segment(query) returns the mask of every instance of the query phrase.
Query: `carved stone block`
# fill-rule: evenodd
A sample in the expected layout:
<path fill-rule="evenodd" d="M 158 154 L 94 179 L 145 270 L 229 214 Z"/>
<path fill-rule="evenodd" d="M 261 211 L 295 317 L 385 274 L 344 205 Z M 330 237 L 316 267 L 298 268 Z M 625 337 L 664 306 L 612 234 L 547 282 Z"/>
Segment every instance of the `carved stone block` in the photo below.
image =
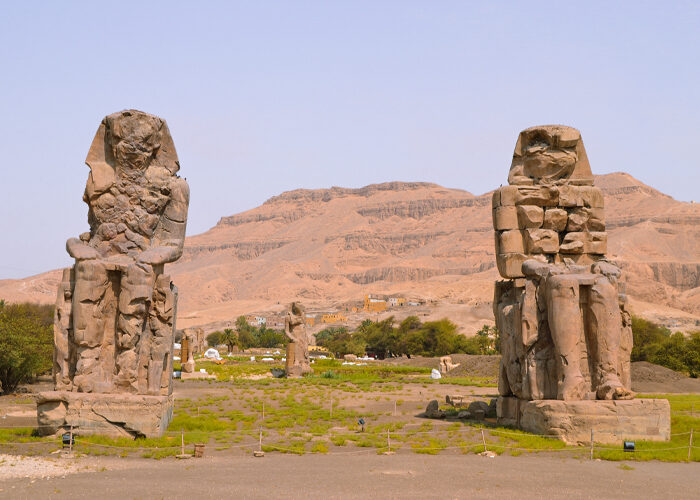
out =
<path fill-rule="evenodd" d="M 37 397 L 37 408 L 39 432 L 43 435 L 61 434 L 72 429 L 74 434 L 85 435 L 99 434 L 115 437 L 161 437 L 172 418 L 173 406 L 173 396 L 154 396 L 127 394 L 103 394 L 62 391 L 40 392 Z"/>
<path fill-rule="evenodd" d="M 563 231 L 566 227 L 568 219 L 568 214 L 565 209 L 557 208 L 548 208 L 544 214 L 543 229 L 550 229 L 559 232 Z"/>
<path fill-rule="evenodd" d="M 549 229 L 529 229 L 525 231 L 527 246 L 527 252 L 531 254 L 538 254 L 549 253 L 553 254 L 559 252 L 559 237 L 557 232 Z"/>
<path fill-rule="evenodd" d="M 522 401 L 516 405 L 511 402 L 501 404 L 503 418 L 498 416 L 499 421 L 505 424 L 516 420 L 518 427 L 529 432 L 556 437 L 569 444 L 589 444 L 592 430 L 594 442 L 598 443 L 619 445 L 626 440 L 669 441 L 671 429 L 669 401 L 665 399 L 637 399 L 633 400 L 601 401 L 562 401 L 554 400 Z M 520 412 L 514 416 L 515 405 Z"/>
<path fill-rule="evenodd" d="M 493 214 L 493 221 L 494 229 L 498 231 L 519 229 L 517 208 L 514 206 L 495 207 Z"/>
<path fill-rule="evenodd" d="M 544 218 L 544 210 L 540 207 L 532 205 L 519 205 L 517 209 L 518 227 L 522 229 L 531 228 L 539 228 L 542 226 Z"/>

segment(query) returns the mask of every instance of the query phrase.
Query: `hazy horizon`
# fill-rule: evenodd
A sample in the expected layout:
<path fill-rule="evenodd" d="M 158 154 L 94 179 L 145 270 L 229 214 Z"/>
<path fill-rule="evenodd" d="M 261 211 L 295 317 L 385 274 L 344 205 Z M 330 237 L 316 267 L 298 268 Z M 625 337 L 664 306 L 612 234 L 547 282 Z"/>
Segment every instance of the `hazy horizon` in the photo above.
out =
<path fill-rule="evenodd" d="M 0 63 L 5 77 L 0 82 L 0 98 L 5 119 L 0 144 L 5 155 L 0 193 L 5 215 L 0 221 L 0 279 L 24 277 L 71 264 L 64 241 L 87 230 L 87 207 L 81 200 L 88 169 L 83 160 L 103 116 L 130 107 L 166 118 L 192 195 L 187 235 L 205 232 L 222 217 L 254 208 L 272 196 L 298 188 L 358 187 L 389 181 L 422 181 L 481 194 L 505 183 L 518 131 L 533 125 L 559 123 L 580 129 L 594 174 L 622 171 L 679 200 L 697 200 L 700 175 L 695 145 L 700 128 L 700 68 L 700 6 L 688 1 L 665 5 L 649 2 L 589 2 L 585 6 L 558 2 L 498 3 L 385 1 L 373 2 L 249 2 L 120 2 L 118 6 L 81 2 L 61 4 L 4 4 L 0 9 Z"/>

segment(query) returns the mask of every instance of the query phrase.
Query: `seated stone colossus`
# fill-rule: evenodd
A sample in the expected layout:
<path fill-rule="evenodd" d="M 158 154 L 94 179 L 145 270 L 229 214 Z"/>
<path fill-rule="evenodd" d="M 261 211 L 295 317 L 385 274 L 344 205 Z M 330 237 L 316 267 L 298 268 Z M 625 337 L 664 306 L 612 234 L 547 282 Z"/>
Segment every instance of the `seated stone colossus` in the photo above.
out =
<path fill-rule="evenodd" d="M 86 162 L 90 169 L 83 199 L 88 205 L 89 231 L 67 241 L 66 250 L 75 260 L 75 266 L 64 271 L 58 294 L 55 322 L 54 378 L 56 391 L 99 395 L 122 394 L 170 397 L 172 390 L 172 356 L 177 296 L 177 290 L 164 270 L 164 265 L 179 258 L 183 251 L 190 190 L 186 182 L 176 175 L 180 167 L 170 133 L 164 120 L 141 111 L 129 110 L 107 116 L 100 125 L 89 151 Z M 64 410 L 71 405 L 71 397 L 48 395 L 63 402 Z M 45 420 L 51 420 L 48 410 L 44 414 Z M 172 401 L 165 404 L 172 413 Z M 128 421 L 129 415 L 122 415 L 122 422 Z"/>
<path fill-rule="evenodd" d="M 505 281 L 496 282 L 494 299 L 494 311 L 502 342 L 502 356 L 499 394 L 526 400 L 553 399 L 565 400 L 609 399 L 631 399 L 630 362 L 632 339 L 630 316 L 626 309 L 626 299 L 620 283 L 621 269 L 605 259 L 606 237 L 602 192 L 593 185 L 593 178 L 580 134 L 576 129 L 562 126 L 542 126 L 523 130 L 518 139 L 509 176 L 510 185 L 497 189 L 492 200 L 498 270 Z"/>
<path fill-rule="evenodd" d="M 497 266 L 504 280 L 496 282 L 493 301 L 494 313 L 501 340 L 501 355 L 497 415 L 500 425 L 510 425 L 538 434 L 552 435 L 570 443 L 590 442 L 620 443 L 624 439 L 670 440 L 670 407 L 666 399 L 632 399 L 630 366 L 632 336 L 631 323 L 619 267 L 607 260 L 603 193 L 596 188 L 580 134 L 576 129 L 563 126 L 538 126 L 521 131 L 517 142 L 508 179 L 510 185 L 497 189 L 492 197 Z"/>

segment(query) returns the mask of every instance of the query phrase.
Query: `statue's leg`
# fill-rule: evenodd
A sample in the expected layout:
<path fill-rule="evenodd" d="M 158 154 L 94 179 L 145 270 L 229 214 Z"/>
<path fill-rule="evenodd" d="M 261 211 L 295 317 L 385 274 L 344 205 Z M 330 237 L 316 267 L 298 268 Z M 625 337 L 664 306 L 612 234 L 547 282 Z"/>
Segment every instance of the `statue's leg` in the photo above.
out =
<path fill-rule="evenodd" d="M 586 381 L 582 375 L 580 365 L 581 349 L 580 345 L 583 329 L 579 300 L 580 293 L 578 279 L 569 275 L 557 275 L 546 279 L 548 321 L 557 359 L 558 370 L 557 399 L 564 400 L 578 400 L 583 399 L 588 391 Z"/>
<path fill-rule="evenodd" d="M 617 290 L 605 277 L 599 277 L 591 288 L 589 304 L 589 329 L 595 345 L 594 360 L 595 372 L 594 376 L 597 386 L 596 394 L 598 399 L 631 399 L 634 395 L 622 385 L 618 372 L 622 323 Z"/>
<path fill-rule="evenodd" d="M 168 395 L 170 391 L 170 383 L 172 372 L 172 350 L 174 339 L 175 303 L 176 298 L 170 287 L 170 279 L 168 275 L 161 274 L 156 278 L 153 299 L 153 304 L 149 313 L 149 322 L 150 338 L 148 346 L 147 364 L 145 368 L 147 373 L 147 393 L 155 395 Z M 182 362 L 190 365 L 194 370 L 194 362 L 192 344 L 188 342 L 188 359 L 182 358 Z"/>
<path fill-rule="evenodd" d="M 71 353 L 75 349 L 71 346 L 72 308 L 72 300 L 74 281 L 74 268 L 67 268 L 63 270 L 62 280 L 58 288 L 56 306 L 54 316 L 54 362 L 53 373 L 55 388 L 58 390 L 71 390 L 72 386 L 72 376 L 73 366 Z"/>
<path fill-rule="evenodd" d="M 140 348 L 145 336 L 146 343 L 149 335 L 147 321 L 148 313 L 152 300 L 154 277 L 153 271 L 133 264 L 122 275 L 117 324 L 116 363 L 116 384 L 123 390 L 134 393 L 139 393 L 139 373 L 138 366 Z"/>
<path fill-rule="evenodd" d="M 109 283 L 107 272 L 102 262 L 95 260 L 86 260 L 75 263 L 75 283 L 72 300 L 73 341 L 76 348 L 76 365 L 73 386 L 79 392 L 93 392 L 101 389 L 101 376 L 100 363 L 106 362 L 100 357 L 105 328 L 102 310 L 109 305 L 104 303 L 104 299 Z"/>

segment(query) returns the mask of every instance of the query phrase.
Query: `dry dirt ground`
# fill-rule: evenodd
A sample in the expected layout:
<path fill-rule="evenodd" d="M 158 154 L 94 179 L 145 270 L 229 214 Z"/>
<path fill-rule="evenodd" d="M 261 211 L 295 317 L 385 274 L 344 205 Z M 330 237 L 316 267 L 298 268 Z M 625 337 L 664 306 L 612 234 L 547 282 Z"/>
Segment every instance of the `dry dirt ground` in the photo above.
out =
<path fill-rule="evenodd" d="M 635 499 L 652 498 L 685 499 L 697 498 L 700 490 L 700 464 L 632 463 L 630 471 L 618 462 L 611 462 L 539 457 L 430 456 L 406 455 L 380 456 L 371 454 L 367 456 L 323 456 L 315 455 L 293 456 L 269 455 L 263 458 L 243 457 L 207 457 L 182 461 L 171 459 L 156 461 L 144 459 L 90 458 L 79 459 L 97 468 L 96 472 L 81 472 L 42 480 L 16 479 L 0 482 L 0 498 L 17 500 L 28 499 L 91 499 L 110 500 L 187 498 L 196 500 L 231 498 L 297 498 L 312 499 L 355 498 L 446 499 L 450 498 L 519 499 L 561 498 L 578 499 L 626 498 Z"/>
<path fill-rule="evenodd" d="M 448 449 L 435 456 L 414 453 L 407 445 L 391 456 L 378 455 L 375 448 L 364 449 L 353 446 L 332 446 L 327 454 L 305 454 L 301 456 L 268 452 L 264 458 L 252 458 L 255 438 L 247 436 L 242 446 L 220 447 L 215 442 L 207 446 L 204 458 L 179 461 L 172 457 L 156 460 L 132 454 L 128 457 L 87 455 L 74 459 L 63 459 L 44 450 L 35 457 L 19 458 L 16 449 L 0 450 L 11 455 L 0 455 L 0 499 L 144 499 L 177 498 L 201 499 L 218 498 L 442 498 L 700 498 L 700 463 L 622 462 L 587 460 L 587 453 L 502 455 L 490 458 Z M 415 416 L 430 399 L 444 400 L 446 395 L 463 395 L 470 399 L 489 400 L 497 390 L 492 387 L 472 387 L 449 384 L 426 384 L 415 382 L 357 392 L 346 392 L 337 387 L 333 390 L 333 401 L 338 407 L 365 416 L 372 425 L 401 421 L 413 425 L 423 425 L 426 421 Z M 196 402 L 226 411 L 252 412 L 257 401 L 265 400 L 272 415 L 279 403 L 269 391 L 294 393 L 294 386 L 241 386 L 201 381 L 175 383 L 175 396 L 181 403 L 190 400 L 189 413 L 200 413 Z M 0 426 L 30 426 L 36 422 L 32 394 L 0 397 Z M 672 392 L 675 387 L 694 381 L 657 367 L 635 364 L 642 369 L 639 382 L 649 384 L 650 391 Z M 487 376 L 493 368 L 491 359 L 455 356 L 454 360 L 469 365 L 473 375 Z M 312 403 L 328 406 L 330 394 L 323 386 L 309 386 L 303 390 Z M 401 362 L 424 366 L 437 360 L 415 358 Z M 49 389 L 51 384 L 44 382 L 27 388 L 33 392 Z M 448 424 L 432 421 L 436 430 Z"/>
<path fill-rule="evenodd" d="M 694 379 L 683 374 L 661 366 L 646 362 L 633 362 L 632 367 L 633 391 L 641 393 L 700 393 L 700 379 Z M 451 355 L 452 361 L 460 365 L 448 373 L 447 377 L 466 376 L 487 377 L 497 380 L 499 369 L 500 356 L 486 356 L 458 354 Z M 439 358 L 418 356 L 410 359 L 403 358 L 385 362 L 399 365 L 438 368 L 439 364 Z"/>

